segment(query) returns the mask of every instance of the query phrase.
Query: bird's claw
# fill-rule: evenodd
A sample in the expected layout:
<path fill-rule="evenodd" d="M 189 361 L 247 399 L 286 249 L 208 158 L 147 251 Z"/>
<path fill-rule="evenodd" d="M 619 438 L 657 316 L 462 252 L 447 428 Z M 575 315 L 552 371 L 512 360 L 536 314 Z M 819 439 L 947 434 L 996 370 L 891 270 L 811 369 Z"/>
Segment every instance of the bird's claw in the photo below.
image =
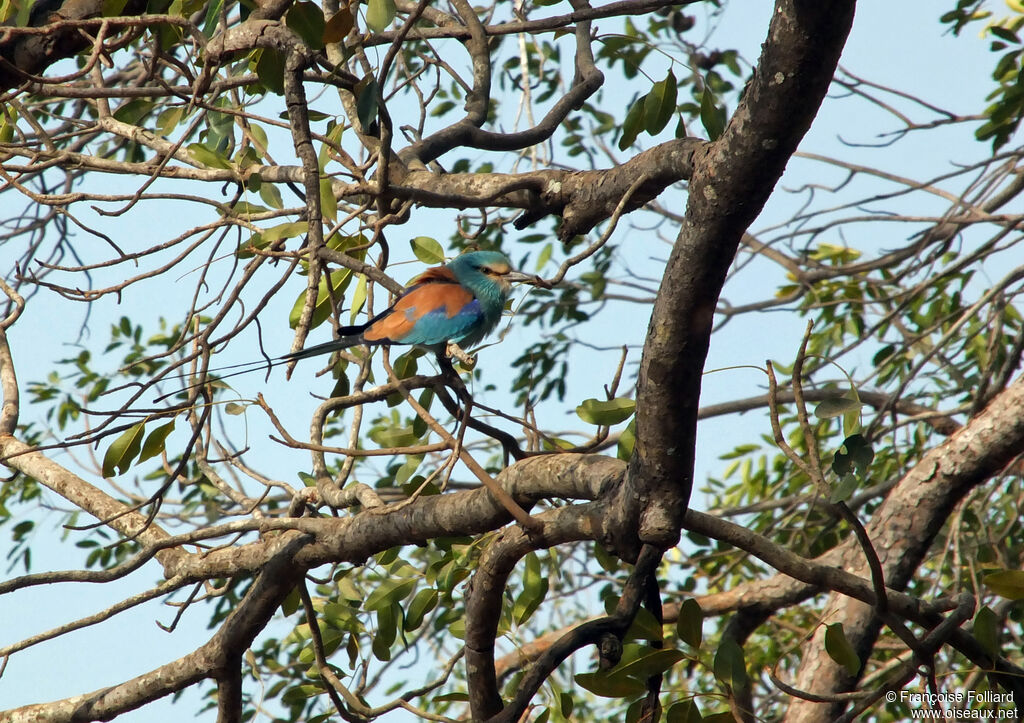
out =
<path fill-rule="evenodd" d="M 450 358 L 455 358 L 468 370 L 472 370 L 476 364 L 476 357 L 468 355 L 459 345 L 453 342 L 448 342 L 446 349 L 446 356 Z"/>

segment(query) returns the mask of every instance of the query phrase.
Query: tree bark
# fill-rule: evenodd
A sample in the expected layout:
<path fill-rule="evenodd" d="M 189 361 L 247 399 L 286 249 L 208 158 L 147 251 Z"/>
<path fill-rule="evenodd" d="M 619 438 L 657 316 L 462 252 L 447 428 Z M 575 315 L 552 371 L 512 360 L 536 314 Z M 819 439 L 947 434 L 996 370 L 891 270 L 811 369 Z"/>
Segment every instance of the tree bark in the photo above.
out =
<path fill-rule="evenodd" d="M 759 213 L 814 118 L 827 91 L 852 24 L 855 3 L 851 0 L 823 3 L 812 0 L 778 0 L 760 59 L 740 104 L 721 137 L 696 152 L 685 217 L 665 269 L 647 333 L 637 391 L 636 444 L 620 499 L 621 514 L 635 523 L 611 525 L 616 530 L 638 530 L 635 539 L 619 539 L 615 548 L 625 559 L 634 559 L 642 542 L 666 548 L 676 544 L 692 488 L 697 416 L 702 376 L 717 301 L 744 232 Z"/>
<path fill-rule="evenodd" d="M 984 411 L 931 451 L 901 479 L 865 527 L 883 564 L 887 587 L 899 590 L 905 589 L 956 505 L 973 489 L 996 475 L 1024 451 L 1024 415 L 1019 414 L 1024 402 L 1024 376 L 991 401 Z M 857 683 L 826 654 L 824 646 L 824 627 L 819 627 L 815 635 L 804 649 L 805 654 L 794 686 L 819 695 L 849 691 Z M 822 616 L 823 620 L 843 622 L 845 635 L 863 660 L 874 645 L 881 626 L 871 607 L 845 596 L 832 594 Z M 803 723 L 828 723 L 840 716 L 846 705 L 814 703 L 797 699 L 790 706 L 785 720 Z M 838 565 L 859 575 L 866 574 L 863 553 L 853 540 L 829 554 Z"/>

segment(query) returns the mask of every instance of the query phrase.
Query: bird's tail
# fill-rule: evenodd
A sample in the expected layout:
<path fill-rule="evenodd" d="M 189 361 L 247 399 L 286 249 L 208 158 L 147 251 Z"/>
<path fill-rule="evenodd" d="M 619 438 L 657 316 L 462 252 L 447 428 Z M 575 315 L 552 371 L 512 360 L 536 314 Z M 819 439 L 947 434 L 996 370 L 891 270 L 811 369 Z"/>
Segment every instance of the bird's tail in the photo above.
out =
<path fill-rule="evenodd" d="M 291 361 L 312 357 L 351 347 L 363 343 L 362 333 L 370 324 L 361 325 L 340 327 L 336 331 L 337 336 L 334 340 L 316 345 L 274 358 L 266 357 L 262 360 L 230 365 L 207 370 L 213 380 L 220 381 L 254 371 L 265 367 L 268 379 L 271 369 Z M 183 390 L 179 390 L 161 395 L 153 401 L 157 403 L 171 396 L 187 391 L 195 386 L 201 386 L 201 384 L 188 386 Z M 190 375 L 183 375 L 178 379 L 184 379 Z"/>
<path fill-rule="evenodd" d="M 289 361 L 307 358 L 329 353 L 361 344 L 364 340 L 362 334 L 369 324 L 339 327 L 336 332 L 336 336 L 334 340 L 309 347 L 283 355 L 279 359 L 283 361 Z"/>

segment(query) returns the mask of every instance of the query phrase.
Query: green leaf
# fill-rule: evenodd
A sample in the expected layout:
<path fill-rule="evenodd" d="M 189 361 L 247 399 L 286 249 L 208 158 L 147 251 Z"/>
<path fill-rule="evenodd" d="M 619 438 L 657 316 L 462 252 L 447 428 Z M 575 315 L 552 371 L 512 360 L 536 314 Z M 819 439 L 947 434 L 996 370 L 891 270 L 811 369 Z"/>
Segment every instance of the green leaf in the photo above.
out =
<path fill-rule="evenodd" d="M 449 634 L 460 640 L 465 640 L 465 618 L 460 616 L 460 617 L 453 621 L 448 627 Z"/>
<path fill-rule="evenodd" d="M 218 25 L 223 7 L 224 0 L 213 0 L 207 4 L 207 10 L 202 31 L 203 35 L 207 37 L 212 37 Z"/>
<path fill-rule="evenodd" d="M 289 9 L 286 16 L 286 24 L 292 30 L 312 49 L 317 50 L 323 48 L 325 29 L 325 22 L 323 11 L 314 2 L 296 2 Z"/>
<path fill-rule="evenodd" d="M 654 675 L 659 675 L 670 669 L 686 656 L 682 651 L 670 648 L 664 649 L 649 649 L 634 660 L 613 669 L 613 673 L 627 675 L 641 682 Z"/>
<path fill-rule="evenodd" d="M 321 210 L 324 217 L 332 221 L 336 221 L 338 204 L 334 191 L 333 184 L 329 178 L 324 178 L 320 182 Z"/>
<path fill-rule="evenodd" d="M 140 452 L 145 431 L 145 422 L 139 422 L 122 433 L 111 445 L 104 456 L 102 467 L 102 473 L 104 477 L 112 477 L 116 467 L 118 475 L 126 472 L 135 458 Z"/>
<path fill-rule="evenodd" d="M 733 638 L 724 638 L 715 654 L 713 665 L 714 675 L 719 681 L 735 690 L 741 690 L 747 687 L 749 681 L 746 670 L 743 651 Z"/>
<path fill-rule="evenodd" d="M 992 34 L 1008 42 L 1015 43 L 1020 43 L 1020 40 L 1016 34 L 1010 29 L 996 25 L 992 25 L 988 29 Z"/>
<path fill-rule="evenodd" d="M 424 478 L 419 475 L 414 476 L 417 469 L 423 460 L 423 455 L 408 455 L 405 461 L 395 474 L 395 486 L 400 487 L 404 489 L 407 483 L 411 480 L 413 481 L 407 494 L 412 494 Z"/>
<path fill-rule="evenodd" d="M 341 629 L 343 629 L 350 625 L 358 625 L 355 608 L 347 604 L 332 602 L 328 602 L 324 604 L 323 613 L 323 619 L 332 626 Z"/>
<path fill-rule="evenodd" d="M 375 657 L 383 662 L 389 661 L 391 657 L 390 649 L 397 636 L 398 628 L 398 619 L 400 615 L 400 609 L 395 605 L 384 605 L 376 611 L 377 623 L 377 630 L 372 643 L 372 651 Z"/>
<path fill-rule="evenodd" d="M 364 609 L 369 610 L 379 610 L 400 602 L 412 592 L 417 582 L 417 578 L 409 578 L 405 579 L 392 577 L 384 580 L 367 598 L 364 603 Z"/>
<path fill-rule="evenodd" d="M 992 573 L 983 577 L 983 582 L 987 587 L 1000 596 L 1012 600 L 1024 599 L 1024 571 L 1016 570 L 1003 570 L 998 572 Z"/>
<path fill-rule="evenodd" d="M 630 640 L 642 640 L 646 641 L 659 642 L 663 640 L 663 630 L 662 626 L 650 611 L 645 608 L 640 608 L 635 617 L 626 634 L 625 639 Z"/>
<path fill-rule="evenodd" d="M 273 183 L 261 183 L 258 192 L 261 199 L 269 206 L 274 209 L 279 210 L 283 209 L 283 198 L 278 188 Z M 293 222 L 306 224 L 308 230 L 308 222 Z"/>
<path fill-rule="evenodd" d="M 548 577 L 542 574 L 540 559 L 533 551 L 526 555 L 523 588 L 516 600 L 513 609 L 513 617 L 518 625 L 524 624 L 532 615 L 543 601 L 548 590 L 549 584 Z"/>
<path fill-rule="evenodd" d="M 165 448 L 165 443 L 166 439 L 175 426 L 175 421 L 173 418 L 171 421 L 154 429 L 147 437 L 141 449 L 141 454 L 138 461 L 141 463 L 163 452 Z"/>
<path fill-rule="evenodd" d="M 194 143 L 187 146 L 188 150 L 194 159 L 199 163 L 210 168 L 230 169 L 232 166 L 231 161 L 221 154 L 206 147 L 198 143 Z"/>
<path fill-rule="evenodd" d="M 698 602 L 692 598 L 686 598 L 680 605 L 676 626 L 676 632 L 680 640 L 695 649 L 699 649 L 702 642 L 703 613 Z"/>
<path fill-rule="evenodd" d="M 542 249 L 536 264 L 536 271 L 541 271 L 551 258 L 553 251 L 553 244 L 548 242 Z"/>
<path fill-rule="evenodd" d="M 630 698 L 640 695 L 646 691 L 646 682 L 638 680 L 627 675 L 617 674 L 613 672 L 600 671 L 598 672 L 575 674 L 574 681 L 583 688 L 596 695 L 609 698 Z"/>
<path fill-rule="evenodd" d="M 677 81 L 670 67 L 665 79 L 654 84 L 653 88 L 647 96 L 644 103 L 644 130 L 651 135 L 655 135 L 665 128 L 676 109 L 677 89 Z"/>
<path fill-rule="evenodd" d="M 865 479 L 870 466 L 874 458 L 874 453 L 870 444 L 864 436 L 859 434 L 855 434 L 846 438 L 840 448 L 835 454 L 832 465 L 833 470 L 839 477 L 844 477 L 854 471 L 859 479 Z"/>
<path fill-rule="evenodd" d="M 338 648 L 344 637 L 341 631 L 337 630 L 328 629 L 321 632 L 325 656 L 329 657 Z M 307 665 L 312 664 L 315 659 L 315 653 L 311 643 L 308 646 L 303 648 L 299 655 L 299 661 Z M 307 719 L 308 722 L 313 719 Z"/>
<path fill-rule="evenodd" d="M 415 444 L 420 438 L 410 426 L 393 426 L 380 429 L 370 430 L 369 435 L 371 439 L 383 448 L 400 447 L 406 447 Z M 400 395 L 398 399 L 403 399 Z"/>
<path fill-rule="evenodd" d="M 621 719 L 623 723 L 646 723 L 650 720 L 649 716 L 642 720 L 641 717 L 645 704 L 644 699 L 635 699 L 627 707 L 624 714 Z"/>
<path fill-rule="evenodd" d="M 308 232 L 308 222 L 304 221 L 297 221 L 277 225 L 266 229 L 261 232 L 262 239 L 268 244 L 284 239 L 290 238 L 304 234 Z"/>
<path fill-rule="evenodd" d="M 622 134 L 619 139 L 618 146 L 619 150 L 624 151 L 634 144 L 639 134 L 643 122 L 646 96 L 641 96 L 633 105 L 628 112 L 622 124 Z"/>
<path fill-rule="evenodd" d="M 354 27 L 354 19 L 351 12 L 348 7 L 344 7 L 327 20 L 324 29 L 322 39 L 324 43 L 337 43 L 342 41 Z"/>
<path fill-rule="evenodd" d="M 260 55 L 255 68 L 256 74 L 260 81 L 267 89 L 276 94 L 283 95 L 284 91 L 284 61 L 281 54 L 270 48 L 260 50 Z"/>
<path fill-rule="evenodd" d="M 439 264 L 444 262 L 444 251 L 440 244 L 433 238 L 424 236 L 419 236 L 410 240 L 410 245 L 413 252 L 417 259 L 426 264 L 431 265 Z"/>
<path fill-rule="evenodd" d="M 351 302 L 350 323 L 354 324 L 359 313 L 362 309 L 367 299 L 367 276 L 360 275 L 357 281 L 356 287 L 352 295 Z"/>
<path fill-rule="evenodd" d="M 861 410 L 859 407 L 846 412 L 843 416 L 843 433 L 848 437 L 859 433 L 861 428 Z"/>
<path fill-rule="evenodd" d="M 393 365 L 393 368 L 398 379 L 406 379 L 416 374 L 418 365 L 417 362 L 418 356 L 411 352 L 398 356 Z"/>
<path fill-rule="evenodd" d="M 847 501 L 857 489 L 860 481 L 857 476 L 851 473 L 846 473 L 840 479 L 839 483 L 834 486 L 829 498 L 831 503 L 835 504 Z"/>
<path fill-rule="evenodd" d="M 127 4 L 127 0 L 103 0 L 102 7 L 102 13 L 103 17 L 115 17 L 121 15 L 126 4 Z"/>
<path fill-rule="evenodd" d="M 245 201 L 239 201 L 232 206 L 231 209 L 232 215 L 239 217 L 244 217 L 259 214 L 263 214 L 269 212 L 268 208 Z"/>
<path fill-rule="evenodd" d="M 184 33 L 183 29 L 174 25 L 166 24 L 161 24 L 157 29 L 156 33 L 158 37 L 160 49 L 164 51 L 169 51 L 180 44 L 184 37 Z"/>
<path fill-rule="evenodd" d="M 561 691 L 559 695 L 559 711 L 564 718 L 571 720 L 571 716 L 575 706 L 575 702 L 572 695 L 569 691 Z"/>
<path fill-rule="evenodd" d="M 666 723 L 702 723 L 702 718 L 698 707 L 696 703 L 692 698 L 675 704 L 668 708 L 666 716 Z"/>
<path fill-rule="evenodd" d="M 233 160 L 240 168 L 248 170 L 257 168 L 262 165 L 259 152 L 254 146 L 250 146 L 240 147 Z M 256 173 L 252 173 L 246 180 L 245 185 L 246 189 L 251 191 L 258 190 L 262 183 L 262 178 Z"/>
<path fill-rule="evenodd" d="M 467 693 L 457 692 L 453 692 L 435 696 L 431 701 L 438 702 L 468 702 L 469 699 Z"/>
<path fill-rule="evenodd" d="M 972 633 L 988 654 L 994 658 L 999 656 L 1000 651 L 998 641 L 998 617 L 988 606 L 982 606 L 975 616 Z"/>
<path fill-rule="evenodd" d="M 856 676 L 862 663 L 845 635 L 842 623 L 834 623 L 826 626 L 825 639 L 825 648 L 828 655 L 838 664 L 844 667 L 850 676 Z"/>
<path fill-rule="evenodd" d="M 727 711 L 706 715 L 702 717 L 702 723 L 734 723 L 735 719 L 731 711 Z"/>
<path fill-rule="evenodd" d="M 715 141 L 724 133 L 726 117 L 724 108 L 719 108 L 716 103 L 716 97 L 706 82 L 705 84 L 701 100 L 700 114 L 701 122 L 708 134 L 710 140 Z"/>
<path fill-rule="evenodd" d="M 323 323 L 330 315 L 332 308 L 330 301 L 331 290 L 339 301 L 343 296 L 344 292 L 351 280 L 352 272 L 348 269 L 341 269 L 330 272 L 331 285 L 329 292 L 326 276 L 322 278 L 318 287 L 318 292 L 310 325 L 313 329 Z M 304 307 L 306 298 L 306 292 L 304 289 L 298 296 L 289 315 L 289 323 L 291 328 L 296 329 Z"/>
<path fill-rule="evenodd" d="M 158 115 L 155 126 L 159 135 L 164 136 L 170 136 L 179 125 L 185 114 L 185 107 L 172 107 L 167 108 Z"/>
<path fill-rule="evenodd" d="M 411 632 L 417 629 L 421 626 L 426 614 L 435 608 L 439 599 L 439 593 L 434 588 L 424 588 L 417 593 L 408 607 L 403 625 L 403 629 L 407 632 Z"/>
<path fill-rule="evenodd" d="M 635 401 L 627 398 L 618 398 L 610 400 L 600 400 L 591 398 L 586 400 L 576 408 L 577 415 L 584 421 L 591 424 L 609 426 L 619 423 L 629 418 L 635 412 Z"/>
<path fill-rule="evenodd" d="M 635 418 L 620 432 L 619 441 L 617 447 L 617 456 L 620 460 L 627 461 L 631 458 L 635 445 Z"/>
<path fill-rule="evenodd" d="M 836 397 L 823 400 L 815 408 L 814 414 L 821 419 L 826 419 L 835 418 L 843 415 L 852 410 L 859 411 L 862 405 L 859 400 L 851 399 L 844 397 Z"/>
<path fill-rule="evenodd" d="M 396 15 L 396 9 L 394 0 L 369 0 L 366 12 L 366 19 L 368 27 L 375 32 L 381 32 L 385 30 L 390 26 Z"/>
<path fill-rule="evenodd" d="M 301 599 L 298 587 L 294 587 L 291 591 L 281 603 L 281 608 L 283 613 L 286 617 L 295 613 L 299 608 L 301 604 Z"/>
<path fill-rule="evenodd" d="M 374 77 L 370 74 L 353 88 L 357 99 L 357 116 L 364 131 L 368 131 L 377 118 L 378 112 L 378 86 Z"/>
<path fill-rule="evenodd" d="M 282 702 L 289 704 L 302 703 L 307 699 L 314 696 L 322 695 L 323 689 L 320 684 L 304 684 L 291 687 L 281 697 Z"/>

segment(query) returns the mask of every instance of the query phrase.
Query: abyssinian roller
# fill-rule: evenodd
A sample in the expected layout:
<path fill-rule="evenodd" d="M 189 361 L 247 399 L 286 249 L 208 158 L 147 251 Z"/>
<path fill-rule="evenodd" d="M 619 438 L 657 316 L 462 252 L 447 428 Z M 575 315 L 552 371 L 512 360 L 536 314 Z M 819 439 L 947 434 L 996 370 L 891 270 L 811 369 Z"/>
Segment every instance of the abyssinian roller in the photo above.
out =
<path fill-rule="evenodd" d="M 445 265 L 429 269 L 412 280 L 409 286 L 390 307 L 363 324 L 338 328 L 337 339 L 285 355 L 282 359 L 291 360 L 315 356 L 358 345 L 412 345 L 443 352 L 448 342 L 468 347 L 478 344 L 495 328 L 499 321 L 513 282 L 532 281 L 532 277 L 513 271 L 508 257 L 497 251 L 473 251 L 461 255 Z"/>

